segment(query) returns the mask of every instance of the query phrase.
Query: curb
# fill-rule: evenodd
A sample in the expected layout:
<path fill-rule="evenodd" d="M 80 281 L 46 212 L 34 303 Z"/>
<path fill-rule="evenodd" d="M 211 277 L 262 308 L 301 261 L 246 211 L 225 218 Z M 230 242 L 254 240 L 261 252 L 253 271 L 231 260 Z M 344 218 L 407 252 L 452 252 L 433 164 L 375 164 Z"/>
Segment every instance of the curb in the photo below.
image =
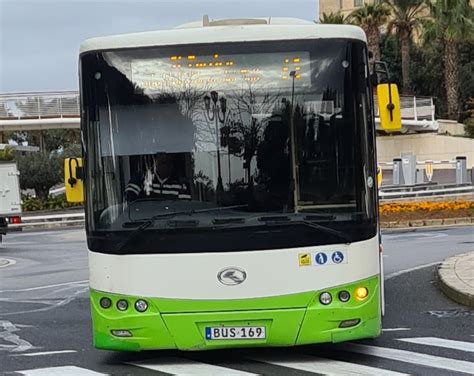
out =
<path fill-rule="evenodd" d="M 401 228 L 425 227 L 440 226 L 465 225 L 474 225 L 474 217 L 460 217 L 458 218 L 430 219 L 410 220 L 381 222 L 380 224 L 381 228 L 387 229 L 388 228 L 392 229 Z"/>
<path fill-rule="evenodd" d="M 441 291 L 451 299 L 458 303 L 474 308 L 474 278 L 467 279 L 466 275 L 468 274 L 472 276 L 472 267 L 474 264 L 474 251 L 446 258 L 438 269 L 438 280 Z"/>

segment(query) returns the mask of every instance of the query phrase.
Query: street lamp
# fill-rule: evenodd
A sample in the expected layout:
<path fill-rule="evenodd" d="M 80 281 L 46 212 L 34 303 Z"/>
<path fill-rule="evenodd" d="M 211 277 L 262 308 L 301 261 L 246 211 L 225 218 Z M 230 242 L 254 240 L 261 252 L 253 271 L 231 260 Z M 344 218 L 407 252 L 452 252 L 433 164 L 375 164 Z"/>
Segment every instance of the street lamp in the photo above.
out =
<path fill-rule="evenodd" d="M 210 96 L 205 94 L 204 98 L 204 102 L 206 111 L 206 115 L 209 121 L 215 121 L 216 133 L 216 147 L 217 151 L 218 171 L 218 177 L 216 190 L 217 196 L 217 200 L 219 203 L 221 193 L 224 191 L 222 179 L 221 162 L 220 155 L 219 132 L 219 123 L 224 124 L 227 108 L 227 99 L 222 95 L 219 99 L 218 91 L 211 91 Z M 210 105 L 212 100 L 212 106 Z"/>
<path fill-rule="evenodd" d="M 292 184 L 294 207 L 294 212 L 297 213 L 298 211 L 298 195 L 299 191 L 298 182 L 298 176 L 296 156 L 296 146 L 294 120 L 294 100 L 295 82 L 297 71 L 291 71 L 289 75 L 292 79 L 291 109 L 290 116 L 290 143 L 292 179 Z"/>

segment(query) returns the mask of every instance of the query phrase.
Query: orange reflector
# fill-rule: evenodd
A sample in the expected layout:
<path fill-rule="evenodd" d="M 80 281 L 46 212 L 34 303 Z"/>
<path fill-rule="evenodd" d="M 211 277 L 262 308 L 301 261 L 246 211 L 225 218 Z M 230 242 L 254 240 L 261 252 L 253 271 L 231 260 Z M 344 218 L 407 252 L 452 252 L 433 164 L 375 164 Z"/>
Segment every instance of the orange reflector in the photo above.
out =
<path fill-rule="evenodd" d="M 366 299 L 368 295 L 368 289 L 365 287 L 358 287 L 355 291 L 355 295 L 356 299 L 361 301 Z"/>

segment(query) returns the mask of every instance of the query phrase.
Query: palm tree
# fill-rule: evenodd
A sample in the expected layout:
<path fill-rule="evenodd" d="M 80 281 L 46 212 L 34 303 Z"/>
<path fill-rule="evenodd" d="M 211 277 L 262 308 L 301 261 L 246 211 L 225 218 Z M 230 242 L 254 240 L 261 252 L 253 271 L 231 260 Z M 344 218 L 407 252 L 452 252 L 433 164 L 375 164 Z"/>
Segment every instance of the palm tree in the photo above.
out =
<path fill-rule="evenodd" d="M 402 78 L 403 92 L 407 94 L 410 90 L 410 74 L 409 70 L 410 64 L 410 42 L 414 32 L 419 30 L 421 25 L 421 20 L 426 7 L 424 0 L 388 0 L 387 4 L 392 14 L 388 26 L 388 31 L 393 32 L 397 35 L 400 41 L 401 47 L 402 73 Z"/>
<path fill-rule="evenodd" d="M 430 11 L 431 20 L 424 22 L 424 38 L 426 42 L 437 40 L 441 42 L 444 46 L 443 61 L 444 59 L 444 83 L 446 91 L 448 118 L 453 120 L 457 120 L 459 113 L 459 79 L 458 75 L 459 67 L 459 53 L 458 46 L 462 42 L 473 40 L 474 36 L 474 10 L 470 5 L 468 0 L 431 0 L 428 4 Z"/>
<path fill-rule="evenodd" d="M 338 12 L 335 13 L 333 12 L 329 13 L 323 13 L 322 17 L 320 17 L 319 23 L 324 24 L 343 24 L 347 23 L 346 18 L 342 13 Z"/>
<path fill-rule="evenodd" d="M 373 56 L 376 61 L 380 61 L 380 32 L 379 28 L 387 22 L 390 11 L 384 3 L 379 3 L 375 4 L 366 4 L 350 13 L 348 17 L 348 21 L 361 27 L 365 32 L 367 36 L 369 51 L 373 52 Z"/>

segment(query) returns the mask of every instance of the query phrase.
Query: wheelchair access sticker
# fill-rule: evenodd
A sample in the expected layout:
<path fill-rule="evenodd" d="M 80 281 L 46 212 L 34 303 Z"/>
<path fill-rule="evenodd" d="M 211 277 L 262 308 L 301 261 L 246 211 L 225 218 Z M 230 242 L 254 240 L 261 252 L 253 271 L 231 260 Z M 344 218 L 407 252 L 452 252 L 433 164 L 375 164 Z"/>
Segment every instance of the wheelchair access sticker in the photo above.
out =
<path fill-rule="evenodd" d="M 346 251 L 340 250 L 334 250 L 336 251 L 313 252 L 304 254 L 304 263 L 302 259 L 303 254 L 299 254 L 299 265 L 301 266 L 305 265 L 306 266 L 312 265 L 313 266 L 321 266 L 332 265 L 347 264 L 347 255 Z M 310 261 L 308 261 L 308 257 Z"/>

